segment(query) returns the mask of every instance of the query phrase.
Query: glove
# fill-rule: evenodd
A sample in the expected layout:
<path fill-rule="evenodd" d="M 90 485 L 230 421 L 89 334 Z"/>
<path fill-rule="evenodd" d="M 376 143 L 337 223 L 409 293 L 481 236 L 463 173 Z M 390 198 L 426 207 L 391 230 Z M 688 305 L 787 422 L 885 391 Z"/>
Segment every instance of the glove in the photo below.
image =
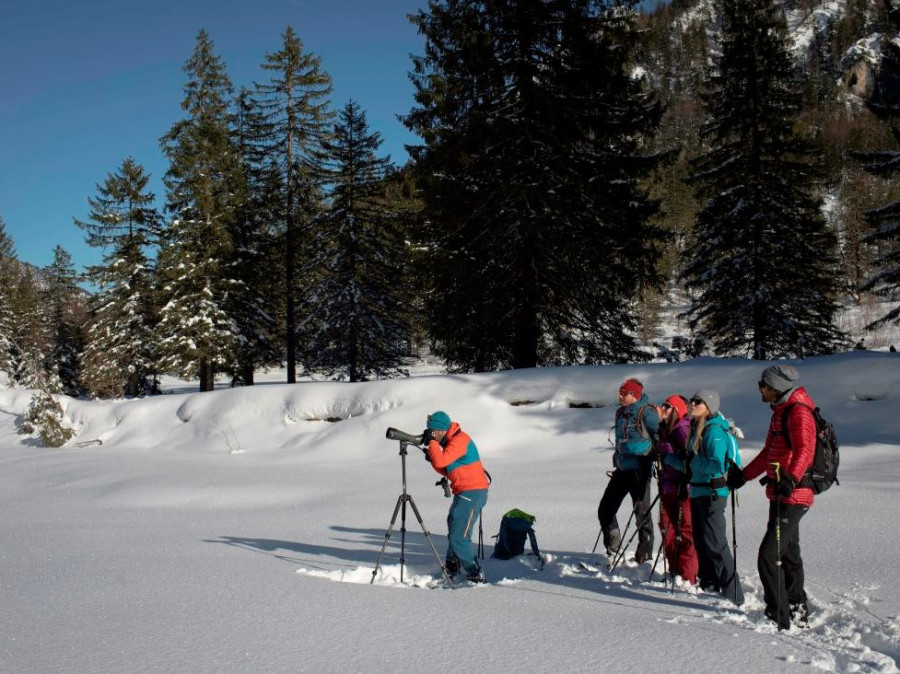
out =
<path fill-rule="evenodd" d="M 427 446 L 433 438 L 432 437 L 432 433 L 431 429 L 426 428 L 422 434 L 422 444 Z"/>
<path fill-rule="evenodd" d="M 683 500 L 689 498 L 689 481 L 686 476 L 685 478 L 679 482 L 677 495 L 679 500 Z"/>
<path fill-rule="evenodd" d="M 782 474 L 779 480 L 774 485 L 774 491 L 777 496 L 783 498 L 789 498 L 796 486 L 795 481 L 788 474 Z"/>
<path fill-rule="evenodd" d="M 739 490 L 747 481 L 743 474 L 742 470 L 735 467 L 728 471 L 726 478 L 726 486 L 731 490 Z"/>

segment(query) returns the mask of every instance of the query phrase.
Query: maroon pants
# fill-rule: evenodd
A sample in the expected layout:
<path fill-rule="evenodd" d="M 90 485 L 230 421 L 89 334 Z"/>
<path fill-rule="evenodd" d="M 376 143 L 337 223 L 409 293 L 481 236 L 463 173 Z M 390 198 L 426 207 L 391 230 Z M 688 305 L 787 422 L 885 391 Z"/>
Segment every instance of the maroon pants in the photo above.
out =
<path fill-rule="evenodd" d="M 659 527 L 664 538 L 664 546 L 669 572 L 680 576 L 686 581 L 692 584 L 696 584 L 698 568 L 698 559 L 694 545 L 690 502 L 689 498 L 679 499 L 678 494 L 671 494 L 663 493 L 660 497 L 661 506 Z"/>

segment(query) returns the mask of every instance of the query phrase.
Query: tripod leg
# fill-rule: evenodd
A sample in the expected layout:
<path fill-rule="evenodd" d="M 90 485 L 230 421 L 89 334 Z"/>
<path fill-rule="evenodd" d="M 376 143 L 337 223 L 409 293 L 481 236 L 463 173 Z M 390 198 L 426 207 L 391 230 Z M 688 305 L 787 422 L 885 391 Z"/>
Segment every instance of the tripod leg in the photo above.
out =
<path fill-rule="evenodd" d="M 406 506 L 407 502 L 411 497 L 405 495 L 401 497 L 402 506 L 401 511 L 401 541 L 400 564 L 400 583 L 402 584 L 404 580 L 405 556 L 406 524 Z"/>
<path fill-rule="evenodd" d="M 388 530 L 385 534 L 385 539 L 379 554 L 377 558 L 375 567 L 372 573 L 372 578 L 369 584 L 373 584 L 380 566 L 381 559 L 384 553 L 387 543 L 390 538 L 399 512 L 403 501 L 403 495 L 401 494 L 395 506 Z"/>
<path fill-rule="evenodd" d="M 442 577 L 448 581 L 450 581 L 449 575 L 447 573 L 446 568 L 434 544 L 430 533 L 426 527 L 412 496 L 408 497 L 409 502 L 418 521 L 429 544 L 442 571 Z"/>

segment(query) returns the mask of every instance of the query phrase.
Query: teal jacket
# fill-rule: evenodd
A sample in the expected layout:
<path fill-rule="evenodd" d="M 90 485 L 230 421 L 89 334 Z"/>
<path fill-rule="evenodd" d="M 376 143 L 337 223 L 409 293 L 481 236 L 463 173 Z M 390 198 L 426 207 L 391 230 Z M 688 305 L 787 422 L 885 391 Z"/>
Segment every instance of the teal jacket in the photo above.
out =
<path fill-rule="evenodd" d="M 737 451 L 736 441 L 729 431 L 729 422 L 719 413 L 706 421 L 699 447 L 695 449 L 696 437 L 696 425 L 692 423 L 687 445 L 688 453 L 694 453 L 690 461 L 691 485 L 690 498 L 710 496 L 714 493 L 720 497 L 727 497 L 729 490 L 725 485 L 714 487 L 709 484 L 714 480 L 718 483 L 726 475 L 726 458 L 740 465 L 740 457 Z"/>
<path fill-rule="evenodd" d="M 642 457 L 649 455 L 655 441 L 658 441 L 660 419 L 656 408 L 650 404 L 646 394 L 642 394 L 641 398 L 633 404 L 621 407 L 616 411 L 615 434 L 615 450 L 613 461 L 616 468 L 624 470 L 636 470 L 642 468 Z"/>

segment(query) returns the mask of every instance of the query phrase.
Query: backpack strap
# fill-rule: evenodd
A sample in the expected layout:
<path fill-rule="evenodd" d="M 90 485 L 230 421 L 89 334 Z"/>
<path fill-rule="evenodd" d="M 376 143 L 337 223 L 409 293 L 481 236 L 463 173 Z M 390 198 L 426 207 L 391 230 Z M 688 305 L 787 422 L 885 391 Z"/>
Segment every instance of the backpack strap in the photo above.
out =
<path fill-rule="evenodd" d="M 792 448 L 792 444 L 790 438 L 787 421 L 789 412 L 800 403 L 794 403 L 788 404 L 782 414 L 781 421 L 781 432 L 785 439 L 788 445 Z"/>
<path fill-rule="evenodd" d="M 799 402 L 795 402 L 786 406 L 782 415 L 781 432 L 789 446 L 793 451 L 793 447 L 790 438 L 787 421 L 789 412 L 795 407 L 801 405 L 809 410 L 813 416 L 814 422 L 816 425 L 815 412 L 810 406 Z M 815 461 L 815 449 L 812 462 L 803 475 L 797 483 L 797 487 L 811 487 L 811 474 Z"/>

